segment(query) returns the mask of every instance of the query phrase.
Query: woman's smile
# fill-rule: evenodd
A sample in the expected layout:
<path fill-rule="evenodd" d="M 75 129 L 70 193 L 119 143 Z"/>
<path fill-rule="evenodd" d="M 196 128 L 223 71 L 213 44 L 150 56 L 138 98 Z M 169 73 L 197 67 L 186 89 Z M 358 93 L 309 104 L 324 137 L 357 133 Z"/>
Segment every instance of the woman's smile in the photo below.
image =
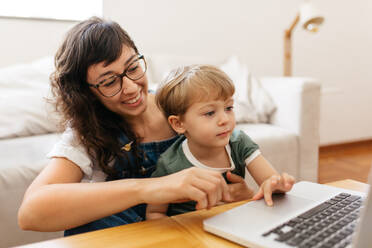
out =
<path fill-rule="evenodd" d="M 121 102 L 124 104 L 131 107 L 135 107 L 139 105 L 142 101 L 142 89 L 135 97 L 128 100 Z"/>

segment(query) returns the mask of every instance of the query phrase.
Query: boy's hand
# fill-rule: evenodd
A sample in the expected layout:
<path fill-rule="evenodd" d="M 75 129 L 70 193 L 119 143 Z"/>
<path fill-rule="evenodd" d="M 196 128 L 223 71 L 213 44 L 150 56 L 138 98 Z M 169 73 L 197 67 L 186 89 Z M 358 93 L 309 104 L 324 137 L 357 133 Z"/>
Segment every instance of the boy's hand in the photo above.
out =
<path fill-rule="evenodd" d="M 282 173 L 282 175 L 273 175 L 262 183 L 257 193 L 253 196 L 252 200 L 258 200 L 264 197 L 265 201 L 268 206 L 272 206 L 273 204 L 272 197 L 272 193 L 279 192 L 286 192 L 290 191 L 292 187 L 295 182 L 294 177 L 291 176 L 286 173 Z"/>

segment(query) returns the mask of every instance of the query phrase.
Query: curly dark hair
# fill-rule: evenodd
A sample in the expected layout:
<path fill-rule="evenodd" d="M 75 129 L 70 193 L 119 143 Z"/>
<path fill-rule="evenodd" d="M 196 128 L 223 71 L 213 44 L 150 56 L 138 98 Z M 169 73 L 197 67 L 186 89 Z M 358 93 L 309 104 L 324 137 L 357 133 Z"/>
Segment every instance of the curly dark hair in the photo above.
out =
<path fill-rule="evenodd" d="M 120 134 L 124 132 L 128 139 L 135 141 L 134 147 L 137 147 L 138 139 L 131 127 L 121 116 L 107 109 L 91 91 L 86 83 L 88 66 L 103 62 L 105 66 L 110 64 L 120 57 L 124 45 L 133 49 L 138 54 L 138 50 L 131 38 L 116 22 L 104 20 L 97 17 L 93 17 L 85 21 L 79 23 L 72 28 L 67 34 L 64 41 L 55 55 L 55 70 L 51 75 L 51 87 L 54 99 L 56 110 L 62 114 L 63 120 L 61 124 L 65 127 L 71 127 L 80 143 L 84 146 L 92 162 L 96 164 L 109 176 L 110 180 L 118 178 L 118 171 L 113 167 L 109 165 L 114 159 L 120 157 L 127 161 L 120 164 L 125 171 L 133 170 L 128 157 L 120 150 L 121 146 L 119 139 Z"/>

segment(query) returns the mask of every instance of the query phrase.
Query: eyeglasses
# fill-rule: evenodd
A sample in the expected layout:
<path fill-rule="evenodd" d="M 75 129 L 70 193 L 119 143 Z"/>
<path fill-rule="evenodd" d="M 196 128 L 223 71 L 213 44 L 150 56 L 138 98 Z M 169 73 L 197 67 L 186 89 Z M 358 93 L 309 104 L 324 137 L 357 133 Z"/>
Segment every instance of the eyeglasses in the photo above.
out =
<path fill-rule="evenodd" d="M 104 80 L 97 84 L 87 84 L 91 87 L 95 88 L 105 97 L 113 97 L 121 91 L 123 84 L 123 77 L 127 77 L 133 81 L 139 80 L 141 78 L 145 75 L 147 69 L 147 65 L 143 55 L 139 54 L 135 60 L 129 64 L 122 74 L 115 75 L 108 78 Z"/>

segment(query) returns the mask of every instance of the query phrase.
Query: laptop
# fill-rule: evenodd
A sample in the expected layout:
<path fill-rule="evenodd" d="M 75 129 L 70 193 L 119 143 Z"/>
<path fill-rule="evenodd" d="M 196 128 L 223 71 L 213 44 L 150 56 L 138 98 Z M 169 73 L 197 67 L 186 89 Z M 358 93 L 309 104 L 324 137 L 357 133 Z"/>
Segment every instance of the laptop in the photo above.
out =
<path fill-rule="evenodd" d="M 365 193 L 342 189 L 330 186 L 302 181 L 295 184 L 291 191 L 285 194 L 273 194 L 274 207 L 267 207 L 264 200 L 252 201 L 225 212 L 204 220 L 203 225 L 204 230 L 247 247 L 273 247 L 277 248 L 292 247 L 308 248 L 319 247 L 372 247 L 372 236 L 369 232 L 372 228 L 372 189 L 367 198 Z M 370 176 L 369 184 L 371 184 L 372 176 Z"/>

